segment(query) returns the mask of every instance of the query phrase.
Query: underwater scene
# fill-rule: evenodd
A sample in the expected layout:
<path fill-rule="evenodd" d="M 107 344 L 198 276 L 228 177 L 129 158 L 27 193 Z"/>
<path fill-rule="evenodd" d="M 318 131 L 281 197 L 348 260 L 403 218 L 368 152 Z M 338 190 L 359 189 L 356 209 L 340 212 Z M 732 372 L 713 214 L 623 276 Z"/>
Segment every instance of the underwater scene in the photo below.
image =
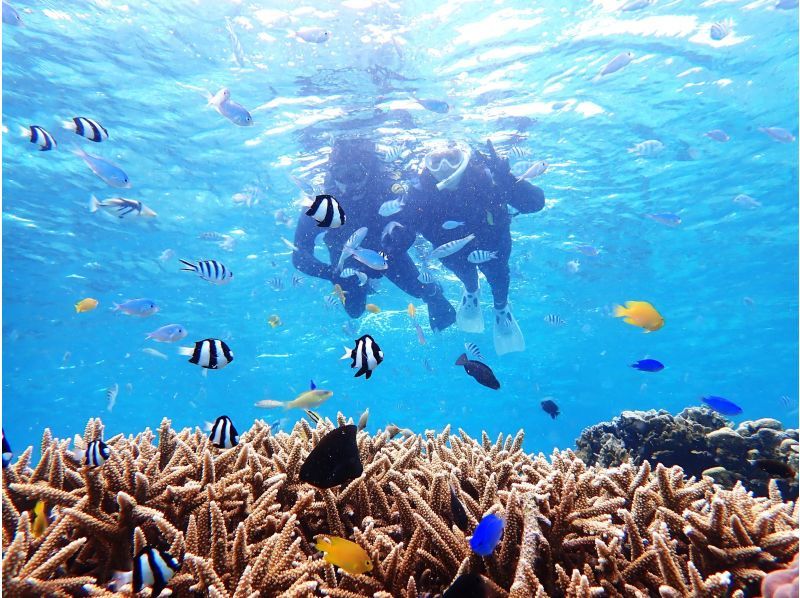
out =
<path fill-rule="evenodd" d="M 161 2 L 4 0 L 2 34 L 3 469 L 2 588 L 10 596 L 298 596 L 379 597 L 798 596 L 798 0 L 578 0 L 556 1 L 250 0 Z"/>

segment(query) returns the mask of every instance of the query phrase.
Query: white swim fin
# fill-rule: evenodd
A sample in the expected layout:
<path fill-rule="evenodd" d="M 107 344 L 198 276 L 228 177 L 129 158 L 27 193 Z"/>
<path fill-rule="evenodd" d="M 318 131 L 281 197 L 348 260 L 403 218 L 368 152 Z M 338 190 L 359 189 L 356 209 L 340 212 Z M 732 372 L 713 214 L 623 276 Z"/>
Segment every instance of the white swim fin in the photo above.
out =
<path fill-rule="evenodd" d="M 525 350 L 525 341 L 521 330 L 508 305 L 499 310 L 495 308 L 494 342 L 495 350 L 498 355 L 502 355 L 513 352 L 521 352 Z"/>
<path fill-rule="evenodd" d="M 475 293 L 470 293 L 465 289 L 458 307 L 456 320 L 458 328 L 464 332 L 477 333 L 482 333 L 484 330 L 484 325 L 482 313 L 480 305 L 480 289 L 477 289 Z"/>

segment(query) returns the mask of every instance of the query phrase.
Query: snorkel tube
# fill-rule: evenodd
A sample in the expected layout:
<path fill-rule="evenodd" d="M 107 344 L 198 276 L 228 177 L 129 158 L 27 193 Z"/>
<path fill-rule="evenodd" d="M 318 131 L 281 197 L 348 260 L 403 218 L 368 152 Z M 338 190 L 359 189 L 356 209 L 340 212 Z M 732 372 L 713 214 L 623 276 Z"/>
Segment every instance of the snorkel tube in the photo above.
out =
<path fill-rule="evenodd" d="M 464 172 L 471 158 L 472 151 L 468 145 L 461 143 L 454 144 L 461 154 L 461 160 L 457 168 L 448 176 L 436 184 L 437 189 L 441 191 L 445 189 L 451 190 L 457 187 Z M 432 169 L 430 165 L 430 157 L 436 153 L 436 150 L 425 157 L 425 166 L 433 173 L 437 172 L 442 169 L 443 165 L 442 163 L 446 163 L 451 169 L 454 165 L 445 158 L 442 159 L 437 169 Z"/>

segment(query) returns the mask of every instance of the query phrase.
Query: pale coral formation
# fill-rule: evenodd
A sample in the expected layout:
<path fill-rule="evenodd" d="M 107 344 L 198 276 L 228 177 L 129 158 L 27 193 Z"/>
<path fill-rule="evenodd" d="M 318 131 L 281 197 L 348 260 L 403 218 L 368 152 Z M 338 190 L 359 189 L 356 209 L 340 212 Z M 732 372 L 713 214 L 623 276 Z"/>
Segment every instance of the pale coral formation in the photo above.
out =
<path fill-rule="evenodd" d="M 778 420 L 767 418 L 743 422 L 736 426 L 717 413 L 705 407 L 691 407 L 674 416 L 663 410 L 625 411 L 611 421 L 598 424 L 585 429 L 576 441 L 578 455 L 588 464 L 608 467 L 627 462 L 637 465 L 646 460 L 668 466 L 679 465 L 688 476 L 708 475 L 729 490 L 739 481 L 757 495 L 767 496 L 771 475 L 749 462 L 761 459 L 773 460 L 789 465 L 794 471 L 798 471 L 798 429 L 785 430 Z M 797 500 L 798 495 L 798 481 L 796 475 L 776 480 L 784 497 Z"/>
<path fill-rule="evenodd" d="M 147 544 L 167 548 L 182 566 L 167 587 L 175 594 L 236 598 L 263 596 L 408 597 L 442 593 L 461 572 L 477 573 L 497 596 L 741 596 L 757 587 L 766 573 L 784 567 L 798 553 L 797 506 L 782 499 L 774 481 L 769 484 L 769 497 L 755 498 L 740 484 L 726 491 L 707 478 L 687 478 L 679 467 L 624 464 L 613 468 L 590 468 L 570 451 L 534 456 L 522 451 L 523 432 L 493 441 L 484 434 L 480 441 L 449 429 L 399 439 L 395 430 L 357 436 L 364 474 L 346 486 L 321 491 L 299 481 L 298 472 L 304 459 L 334 423 L 321 420 L 314 429 L 303 419 L 289 433 L 271 434 L 268 425 L 258 420 L 233 449 L 217 450 L 200 430 L 175 431 L 165 419 L 156 436 L 148 430 L 133 437 L 116 436 L 106 440 L 112 455 L 102 467 L 87 470 L 68 455 L 69 443 L 44 434 L 40 464 L 31 470 L 29 449 L 3 475 L 3 590 L 10 596 L 131 595 L 112 592 L 107 585 L 114 571 L 129 569 L 132 555 Z M 466 535 L 452 521 L 451 488 L 465 509 L 471 530 L 486 512 L 495 512 L 506 520 L 505 534 L 492 556 L 483 558 L 470 551 Z M 363 546 L 375 567 L 369 573 L 352 575 L 325 562 L 314 547 L 315 534 L 341 535 Z M 30 512 L 39 499 L 44 500 L 52 520 L 41 539 L 32 535 Z M 102 436 L 102 422 L 93 419 L 85 429 L 84 443 Z"/>

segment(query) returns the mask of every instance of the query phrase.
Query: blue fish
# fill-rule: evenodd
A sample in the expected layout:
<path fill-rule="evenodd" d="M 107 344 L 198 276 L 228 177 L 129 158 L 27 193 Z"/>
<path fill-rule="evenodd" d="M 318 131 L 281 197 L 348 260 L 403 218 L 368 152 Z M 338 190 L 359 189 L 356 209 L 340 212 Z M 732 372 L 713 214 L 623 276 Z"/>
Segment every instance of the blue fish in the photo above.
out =
<path fill-rule="evenodd" d="M 417 102 L 423 106 L 427 110 L 443 114 L 449 112 L 449 105 L 445 102 L 440 100 L 430 99 L 417 99 Z"/>
<path fill-rule="evenodd" d="M 132 185 L 126 173 L 121 169 L 112 163 L 102 158 L 91 155 L 80 149 L 74 149 L 73 153 L 82 158 L 89 168 L 101 179 L 111 186 L 121 188 L 130 188 Z"/>
<path fill-rule="evenodd" d="M 663 370 L 665 366 L 660 362 L 656 360 L 652 359 L 641 359 L 630 366 L 641 371 L 648 372 L 657 372 Z"/>
<path fill-rule="evenodd" d="M 742 408 L 727 399 L 716 396 L 710 395 L 706 397 L 702 397 L 702 401 L 712 409 L 724 415 L 737 415 L 743 412 Z"/>
<path fill-rule="evenodd" d="M 480 521 L 473 534 L 470 540 L 470 546 L 475 553 L 485 557 L 490 556 L 500 541 L 505 527 L 505 521 L 495 514 L 488 514 Z"/>

